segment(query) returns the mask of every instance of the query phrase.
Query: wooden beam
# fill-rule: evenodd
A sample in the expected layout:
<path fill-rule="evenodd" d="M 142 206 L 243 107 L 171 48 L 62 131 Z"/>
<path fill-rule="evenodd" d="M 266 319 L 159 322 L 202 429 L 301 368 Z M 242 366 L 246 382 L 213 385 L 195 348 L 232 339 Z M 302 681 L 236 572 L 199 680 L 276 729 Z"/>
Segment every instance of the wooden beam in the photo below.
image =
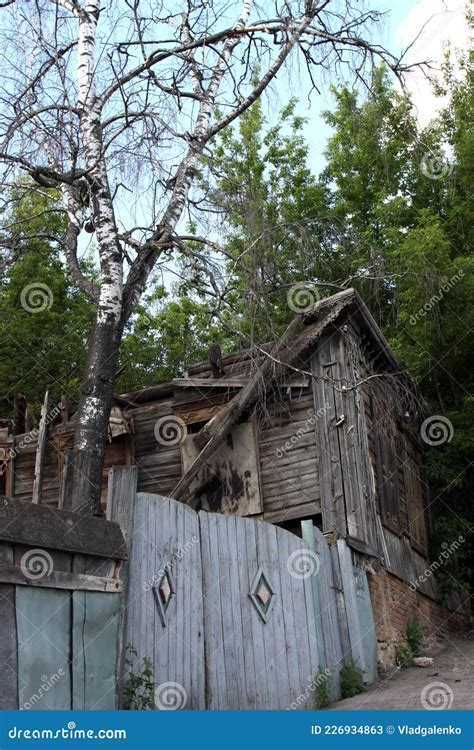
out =
<path fill-rule="evenodd" d="M 46 391 L 43 405 L 41 411 L 41 416 L 39 428 L 35 462 L 34 479 L 33 485 L 32 502 L 37 504 L 42 502 L 43 465 L 47 439 L 48 425 L 47 421 L 50 405 L 49 391 Z"/>
<path fill-rule="evenodd" d="M 47 588 L 53 588 L 67 590 L 79 590 L 98 591 L 108 593 L 120 593 L 122 590 L 122 581 L 117 578 L 79 574 L 53 570 L 40 578 L 31 577 L 18 566 L 0 565 L 0 583 L 7 583 L 17 585 L 33 586 Z"/>
<path fill-rule="evenodd" d="M 81 553 L 111 559 L 128 559 L 127 551 L 124 539 L 118 524 L 97 517 L 85 516 L 67 511 L 59 511 L 44 505 L 38 505 L 8 497 L 0 497 L 0 540 L 35 547 Z"/>
<path fill-rule="evenodd" d="M 173 385 L 185 388 L 190 387 L 198 388 L 203 387 L 208 388 L 242 388 L 248 380 L 248 376 L 236 376 L 232 378 L 210 379 L 212 378 L 174 378 L 172 381 Z"/>

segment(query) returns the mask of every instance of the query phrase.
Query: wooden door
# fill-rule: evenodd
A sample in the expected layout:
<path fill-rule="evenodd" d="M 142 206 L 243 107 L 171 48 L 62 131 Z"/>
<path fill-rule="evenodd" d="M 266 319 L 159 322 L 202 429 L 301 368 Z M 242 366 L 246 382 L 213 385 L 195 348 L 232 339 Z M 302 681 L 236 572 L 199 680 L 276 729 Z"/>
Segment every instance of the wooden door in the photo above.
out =
<path fill-rule="evenodd" d="M 205 671 L 201 569 L 198 517 L 194 511 L 181 503 L 155 495 L 138 493 L 135 501 L 131 534 L 130 575 L 128 590 L 125 645 L 132 657 L 134 673 L 139 673 L 143 668 L 145 656 L 153 665 L 153 679 L 156 686 L 155 695 L 156 709 L 205 709 L 204 680 Z M 136 650 L 135 656 L 129 647 Z"/>
<path fill-rule="evenodd" d="M 267 709 L 314 708 L 314 682 L 318 667 L 318 647 L 315 628 L 310 575 L 305 568 L 306 551 L 298 537 L 276 526 L 258 520 L 200 512 L 203 577 L 207 709 Z"/>

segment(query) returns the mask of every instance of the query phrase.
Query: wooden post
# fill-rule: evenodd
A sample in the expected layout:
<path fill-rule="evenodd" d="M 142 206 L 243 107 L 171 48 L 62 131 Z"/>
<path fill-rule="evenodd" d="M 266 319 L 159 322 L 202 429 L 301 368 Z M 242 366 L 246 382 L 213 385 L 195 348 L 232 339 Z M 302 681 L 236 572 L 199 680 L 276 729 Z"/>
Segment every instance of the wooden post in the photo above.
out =
<path fill-rule="evenodd" d="M 13 423 L 14 421 L 13 432 L 14 435 L 25 434 L 26 418 L 26 397 L 20 393 L 16 393 L 14 397 L 14 416 Z"/>
<path fill-rule="evenodd" d="M 67 423 L 69 420 L 68 408 L 68 404 L 67 399 L 65 395 L 61 395 L 60 401 L 61 417 L 61 421 L 63 425 Z"/>
<path fill-rule="evenodd" d="M 48 425 L 47 419 L 48 419 L 50 400 L 49 395 L 49 391 L 46 391 L 43 406 L 41 412 L 40 426 L 39 427 L 37 448 L 36 452 L 35 469 L 33 488 L 32 502 L 37 504 L 42 502 L 43 463 L 46 448 Z"/>
<path fill-rule="evenodd" d="M 109 470 L 106 516 L 107 520 L 115 522 L 119 524 L 127 545 L 130 560 L 133 532 L 133 515 L 135 506 L 138 476 L 138 466 L 114 466 Z M 118 629 L 117 656 L 116 665 L 116 706 L 119 710 L 124 708 L 124 698 L 125 654 L 126 646 L 124 640 L 126 629 L 126 620 L 129 574 L 128 565 L 124 565 L 121 570 L 121 576 L 123 587 L 123 604 L 120 614 Z"/>

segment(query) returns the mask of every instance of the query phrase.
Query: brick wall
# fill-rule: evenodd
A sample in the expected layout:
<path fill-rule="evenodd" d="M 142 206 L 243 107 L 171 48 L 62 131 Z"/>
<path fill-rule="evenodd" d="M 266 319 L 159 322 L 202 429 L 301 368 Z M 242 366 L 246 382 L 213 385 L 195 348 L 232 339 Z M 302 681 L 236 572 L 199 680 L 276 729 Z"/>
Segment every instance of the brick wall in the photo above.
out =
<path fill-rule="evenodd" d="M 446 634 L 465 630 L 469 625 L 467 615 L 452 612 L 430 598 L 416 591 L 412 590 L 408 584 L 382 569 L 368 576 L 369 587 L 374 615 L 378 647 L 378 656 L 379 670 L 383 671 L 395 665 L 395 644 L 405 640 L 406 625 L 409 620 L 416 618 L 424 628 L 428 636 L 442 636 Z"/>

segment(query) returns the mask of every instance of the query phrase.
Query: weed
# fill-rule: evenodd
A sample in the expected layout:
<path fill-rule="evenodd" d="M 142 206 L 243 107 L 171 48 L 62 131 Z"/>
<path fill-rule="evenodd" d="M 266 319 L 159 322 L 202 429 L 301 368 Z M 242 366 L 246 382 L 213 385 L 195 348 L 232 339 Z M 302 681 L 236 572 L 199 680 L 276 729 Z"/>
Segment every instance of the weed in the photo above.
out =
<path fill-rule="evenodd" d="M 397 666 L 402 668 L 408 666 L 411 661 L 413 655 L 411 649 L 409 645 L 405 643 L 399 643 L 395 645 L 395 659 Z"/>
<path fill-rule="evenodd" d="M 148 657 L 144 657 L 141 671 L 137 672 L 132 671 L 135 662 L 129 657 L 124 661 L 128 670 L 126 681 L 126 686 L 124 696 L 125 710 L 155 710 L 155 696 L 154 698 L 155 686 L 153 680 L 153 666 L 151 661 Z M 132 656 L 137 656 L 136 650 L 132 647 L 128 645 L 127 650 Z"/>
<path fill-rule="evenodd" d="M 363 670 L 352 660 L 351 660 L 344 663 L 340 673 L 340 683 L 341 697 L 342 699 L 352 697 L 364 691 Z"/>
<path fill-rule="evenodd" d="M 320 666 L 318 672 L 316 679 L 315 708 L 320 709 L 327 707 L 332 701 L 332 689 L 331 676 L 328 671 L 323 671 Z"/>

